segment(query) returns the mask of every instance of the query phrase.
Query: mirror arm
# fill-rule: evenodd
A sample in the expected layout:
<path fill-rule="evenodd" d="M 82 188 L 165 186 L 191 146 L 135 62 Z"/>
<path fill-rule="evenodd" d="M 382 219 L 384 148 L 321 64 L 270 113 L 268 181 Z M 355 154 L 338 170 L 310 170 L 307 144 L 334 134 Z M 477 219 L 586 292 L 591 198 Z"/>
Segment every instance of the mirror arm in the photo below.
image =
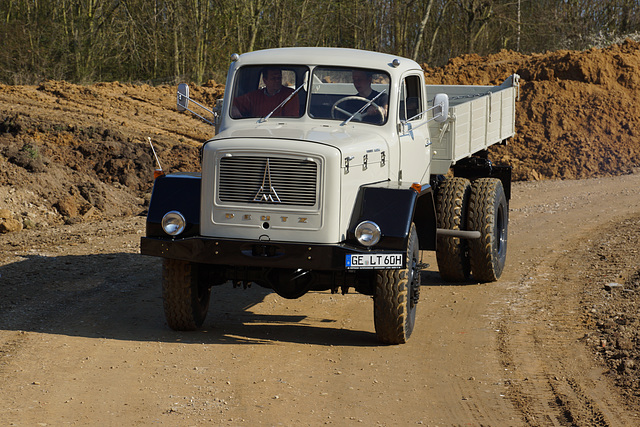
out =
<path fill-rule="evenodd" d="M 194 100 L 189 98 L 187 98 L 189 101 L 194 103 L 200 107 L 214 116 L 214 119 L 218 114 Z M 202 120 L 212 125 L 214 125 L 214 123 L 207 119 L 202 116 L 191 109 L 187 107 L 185 107 L 185 109 L 201 119 Z"/>
<path fill-rule="evenodd" d="M 207 119 L 206 118 L 190 109 L 187 108 L 186 110 L 190 112 L 202 120 L 209 124 L 213 126 L 215 126 L 214 122 L 211 121 Z M 210 112 L 215 116 L 215 113 L 214 113 L 209 110 L 206 110 Z"/>
<path fill-rule="evenodd" d="M 190 98 L 189 93 L 189 86 L 183 83 L 178 85 L 177 98 L 177 107 L 178 111 L 188 111 L 207 123 L 215 126 L 215 122 L 218 118 L 220 112 L 216 109 L 212 110 L 206 107 L 200 103 Z M 201 115 L 197 113 L 193 110 L 189 108 L 189 103 L 191 102 L 195 104 L 202 109 L 208 112 L 214 116 L 214 122 L 212 122 Z"/>
<path fill-rule="evenodd" d="M 424 110 L 410 118 L 406 120 L 400 121 L 403 126 L 407 125 L 409 121 L 413 120 L 420 116 L 424 115 L 424 114 L 437 108 L 440 108 L 440 114 L 436 115 L 431 118 L 412 128 L 411 130 L 414 130 L 434 120 L 439 121 L 445 121 L 439 118 L 444 116 L 446 121 L 448 114 L 445 114 L 444 107 L 445 107 L 444 103 L 439 103 Z"/>

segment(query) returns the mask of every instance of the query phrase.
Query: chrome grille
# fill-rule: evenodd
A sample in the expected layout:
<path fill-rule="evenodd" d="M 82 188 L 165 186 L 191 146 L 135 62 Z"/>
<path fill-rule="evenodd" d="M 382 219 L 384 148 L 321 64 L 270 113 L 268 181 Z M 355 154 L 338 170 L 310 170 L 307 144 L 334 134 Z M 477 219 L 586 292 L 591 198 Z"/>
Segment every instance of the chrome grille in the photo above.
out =
<path fill-rule="evenodd" d="M 307 206 L 312 206 L 316 205 L 317 169 L 317 163 L 312 161 L 292 158 L 272 157 L 237 156 L 221 157 L 220 164 L 218 186 L 218 197 L 221 202 L 234 203 L 259 203 Z"/>

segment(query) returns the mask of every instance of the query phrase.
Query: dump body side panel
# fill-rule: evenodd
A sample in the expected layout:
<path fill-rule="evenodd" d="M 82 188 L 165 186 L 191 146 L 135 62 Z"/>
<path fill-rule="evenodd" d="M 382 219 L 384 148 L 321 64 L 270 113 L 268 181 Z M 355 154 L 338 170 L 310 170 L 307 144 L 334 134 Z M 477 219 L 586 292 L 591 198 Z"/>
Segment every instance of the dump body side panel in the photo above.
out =
<path fill-rule="evenodd" d="M 431 135 L 433 160 L 431 174 L 445 174 L 451 166 L 460 160 L 469 157 L 475 153 L 485 150 L 490 146 L 499 143 L 515 135 L 515 102 L 518 95 L 519 86 L 519 79 L 518 75 L 512 75 L 501 86 L 471 86 L 427 85 L 428 96 L 432 97 L 437 93 L 446 93 L 450 98 L 449 117 L 445 122 L 440 123 L 433 121 L 429 126 Z"/>

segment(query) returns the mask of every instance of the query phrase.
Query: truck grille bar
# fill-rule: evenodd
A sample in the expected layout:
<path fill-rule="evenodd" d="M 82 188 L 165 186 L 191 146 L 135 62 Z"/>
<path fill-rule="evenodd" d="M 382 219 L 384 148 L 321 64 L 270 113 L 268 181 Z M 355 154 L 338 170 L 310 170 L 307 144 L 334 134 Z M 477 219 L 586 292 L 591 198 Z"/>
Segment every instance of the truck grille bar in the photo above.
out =
<path fill-rule="evenodd" d="M 218 182 L 218 197 L 221 202 L 230 203 L 271 204 L 306 206 L 315 206 L 317 199 L 317 184 L 318 178 L 317 163 L 309 160 L 277 157 L 239 156 L 221 157 Z"/>

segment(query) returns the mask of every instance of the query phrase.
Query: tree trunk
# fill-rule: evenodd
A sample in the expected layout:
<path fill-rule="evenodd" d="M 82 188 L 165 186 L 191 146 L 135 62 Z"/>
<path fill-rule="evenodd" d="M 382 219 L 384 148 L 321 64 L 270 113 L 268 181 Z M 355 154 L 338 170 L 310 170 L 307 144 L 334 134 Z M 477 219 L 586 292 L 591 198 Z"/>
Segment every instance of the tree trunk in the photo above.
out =
<path fill-rule="evenodd" d="M 431 9 L 433 4 L 433 0 L 428 0 L 428 2 L 422 19 L 420 24 L 419 31 L 416 42 L 414 48 L 412 58 L 416 62 L 420 51 L 426 25 L 427 24 Z"/>

